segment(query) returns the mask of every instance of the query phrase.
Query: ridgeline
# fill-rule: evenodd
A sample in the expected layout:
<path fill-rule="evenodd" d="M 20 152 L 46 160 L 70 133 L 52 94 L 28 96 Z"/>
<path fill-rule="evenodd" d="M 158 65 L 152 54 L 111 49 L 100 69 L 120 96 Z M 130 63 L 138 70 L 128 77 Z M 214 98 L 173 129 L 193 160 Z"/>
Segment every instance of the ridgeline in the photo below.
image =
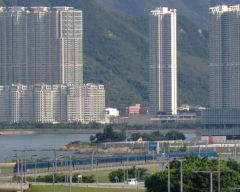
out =
<path fill-rule="evenodd" d="M 121 107 L 136 103 L 140 103 L 146 106 L 148 105 L 148 48 L 149 44 L 148 33 L 149 25 L 148 20 L 148 16 L 132 16 L 116 11 L 110 10 L 94 0 L 7 0 L 0 0 L 0 6 L 73 6 L 84 11 L 84 82 L 91 82 L 104 84 L 106 91 L 106 106 Z M 208 32 L 196 25 L 189 19 L 184 16 L 178 15 L 178 104 L 186 103 L 191 104 L 208 105 L 208 70 L 207 63 L 208 57 L 207 44 Z"/>

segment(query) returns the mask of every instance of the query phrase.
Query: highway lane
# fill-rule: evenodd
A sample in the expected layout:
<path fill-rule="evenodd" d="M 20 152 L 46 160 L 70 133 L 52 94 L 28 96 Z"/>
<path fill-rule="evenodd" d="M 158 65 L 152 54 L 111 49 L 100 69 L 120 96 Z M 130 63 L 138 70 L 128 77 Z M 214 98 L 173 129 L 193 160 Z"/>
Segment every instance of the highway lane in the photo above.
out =
<path fill-rule="evenodd" d="M 72 183 L 71 186 L 86 187 L 98 188 L 102 188 L 121 189 L 147 189 L 144 186 L 144 182 L 137 182 L 139 183 L 135 185 L 131 185 L 123 183 Z M 29 184 L 36 185 L 52 185 L 52 183 L 38 183 L 32 182 Z M 69 186 L 69 183 L 55 183 L 55 185 L 65 186 Z"/>
<path fill-rule="evenodd" d="M 94 165 L 93 167 L 91 166 L 76 166 L 73 168 L 72 166 L 72 173 L 89 172 L 93 171 L 93 172 L 105 170 L 112 170 L 121 169 L 132 168 L 133 166 L 142 167 L 147 167 L 152 166 L 152 162 L 150 161 L 146 161 L 148 162 L 130 162 L 129 161 L 128 166 L 125 164 L 115 163 L 99 165 L 99 166 Z M 25 177 L 32 176 L 30 177 L 39 176 L 51 175 L 54 173 L 58 173 L 69 174 L 69 168 L 70 167 L 62 169 L 58 167 L 56 171 L 52 168 L 48 169 L 44 169 L 28 170 L 28 171 L 25 175 L 27 176 Z M 21 173 L 17 174 L 11 173 L 1 173 L 0 176 L 0 180 L 9 180 L 15 175 L 21 176 L 21 174 Z M 22 173 L 22 175 L 24 175 L 24 173 Z"/>

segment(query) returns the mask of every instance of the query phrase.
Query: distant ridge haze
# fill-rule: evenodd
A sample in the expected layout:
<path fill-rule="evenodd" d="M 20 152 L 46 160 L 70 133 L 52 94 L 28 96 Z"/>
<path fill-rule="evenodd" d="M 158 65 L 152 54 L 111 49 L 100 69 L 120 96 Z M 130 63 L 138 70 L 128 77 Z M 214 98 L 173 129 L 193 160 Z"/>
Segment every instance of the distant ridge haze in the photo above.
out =
<path fill-rule="evenodd" d="M 192 19 L 193 22 L 206 29 L 208 28 L 208 8 L 212 6 L 215 6 L 219 4 L 223 4 L 232 5 L 240 3 L 239 0 L 97 0 L 106 6 L 113 9 L 125 12 L 125 13 L 133 15 L 148 15 L 148 14 L 150 10 L 156 8 L 154 7 L 164 6 L 177 9 L 179 14 L 187 17 Z"/>

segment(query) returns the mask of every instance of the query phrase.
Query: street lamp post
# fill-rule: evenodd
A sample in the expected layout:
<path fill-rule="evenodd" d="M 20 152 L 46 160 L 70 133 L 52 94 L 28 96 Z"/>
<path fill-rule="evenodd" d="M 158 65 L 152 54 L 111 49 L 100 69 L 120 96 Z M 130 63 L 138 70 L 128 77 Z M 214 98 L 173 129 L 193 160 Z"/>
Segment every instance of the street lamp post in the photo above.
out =
<path fill-rule="evenodd" d="M 26 151 L 24 149 L 24 182 L 26 182 L 26 170 L 27 172 L 26 163 Z"/>
<path fill-rule="evenodd" d="M 180 162 L 180 181 L 181 179 L 180 184 L 180 192 L 183 192 L 183 170 L 182 169 L 183 165 L 183 161 L 187 161 L 185 159 L 181 159 L 179 160 Z"/>
<path fill-rule="evenodd" d="M 17 170 L 17 174 L 19 177 L 19 161 L 17 153 L 12 157 L 16 158 Z"/>
<path fill-rule="evenodd" d="M 27 148 L 23 150 L 15 150 L 13 151 L 18 151 L 23 152 L 23 159 L 21 161 L 21 178 L 23 174 L 24 176 L 24 182 L 26 182 L 26 173 L 27 169 L 26 162 L 27 164 L 26 159 L 26 152 L 35 151 L 37 150 L 34 148 Z M 18 167 L 18 173 L 19 171 L 19 165 Z M 17 154 L 16 155 L 17 157 Z"/>
<path fill-rule="evenodd" d="M 220 184 L 221 186 L 220 176 L 221 178 L 220 169 L 220 157 L 218 157 L 218 192 L 220 192 L 221 189 Z"/>
<path fill-rule="evenodd" d="M 158 162 L 161 163 L 167 163 L 168 167 L 168 192 L 172 191 L 171 190 L 171 185 L 170 170 L 170 166 L 171 158 L 170 157 L 166 157 L 166 158 Z"/>
<path fill-rule="evenodd" d="M 21 192 L 23 192 L 23 160 L 21 158 Z"/>
<path fill-rule="evenodd" d="M 36 182 L 36 173 L 37 163 L 37 159 L 35 159 L 35 163 L 34 176 L 34 182 Z M 31 156 L 31 160 L 32 158 L 33 157 L 37 157 L 37 154 L 35 154 Z"/>
<path fill-rule="evenodd" d="M 170 192 L 171 188 L 170 183 L 171 182 L 170 179 L 170 160 L 168 160 L 168 192 Z"/>
<path fill-rule="evenodd" d="M 208 170 L 210 171 L 191 171 L 194 173 L 209 173 L 210 175 L 210 192 L 213 192 L 213 173 L 229 172 L 232 172 L 230 171 L 218 171 L 220 170 L 216 171 Z M 219 184 L 219 181 L 218 182 Z M 219 190 L 219 187 L 218 188 Z"/>

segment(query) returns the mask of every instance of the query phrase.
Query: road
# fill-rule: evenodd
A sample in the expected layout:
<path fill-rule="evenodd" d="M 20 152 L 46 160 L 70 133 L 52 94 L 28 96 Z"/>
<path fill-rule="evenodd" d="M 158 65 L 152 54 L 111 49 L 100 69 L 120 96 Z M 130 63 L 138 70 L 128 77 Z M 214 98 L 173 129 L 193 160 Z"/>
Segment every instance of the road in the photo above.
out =
<path fill-rule="evenodd" d="M 72 173 L 77 173 L 82 172 L 80 173 L 86 172 L 108 170 L 124 169 L 128 168 L 132 168 L 133 166 L 142 167 L 148 167 L 152 165 L 152 162 L 150 161 L 145 162 L 130 162 L 129 161 L 128 166 L 118 163 L 107 164 L 99 165 L 98 168 L 95 164 L 93 167 L 89 166 L 76 166 L 73 168 L 72 166 Z M 51 175 L 54 173 L 62 173 L 69 174 L 69 168 L 67 169 L 62 169 L 58 167 L 56 171 L 52 168 L 50 169 L 46 169 L 28 170 L 25 174 L 26 177 L 30 176 L 31 177 L 43 176 L 47 175 Z M 14 173 L 0 173 L 0 180 L 10 180 L 14 175 Z M 20 172 L 19 176 L 21 176 L 21 174 Z M 24 173 L 22 173 L 23 177 L 24 175 Z"/>
<path fill-rule="evenodd" d="M 122 189 L 146 189 L 143 182 L 140 182 L 136 185 L 132 185 L 121 183 L 72 183 L 72 186 L 84 187 L 101 188 L 110 188 L 115 189 L 113 188 L 117 189 L 115 188 Z M 36 185 L 54 185 L 51 183 L 33 183 L 35 182 L 29 184 Z M 69 186 L 69 183 L 55 183 L 55 185 L 68 186 Z"/>

